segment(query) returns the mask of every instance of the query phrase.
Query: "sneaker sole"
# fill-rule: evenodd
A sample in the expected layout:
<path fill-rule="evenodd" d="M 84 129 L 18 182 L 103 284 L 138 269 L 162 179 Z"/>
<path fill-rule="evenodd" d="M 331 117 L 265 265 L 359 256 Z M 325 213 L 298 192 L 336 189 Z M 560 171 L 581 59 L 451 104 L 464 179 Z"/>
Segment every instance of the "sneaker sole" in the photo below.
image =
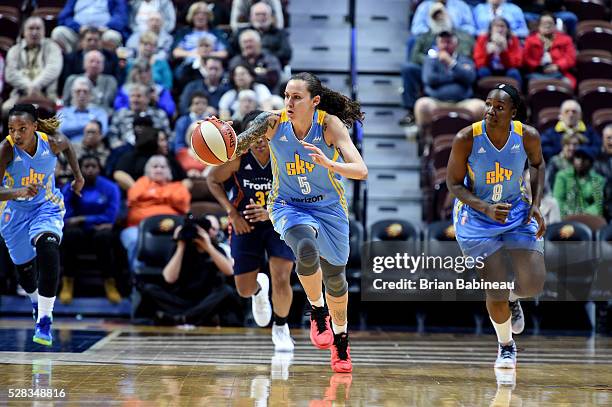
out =
<path fill-rule="evenodd" d="M 494 368 L 503 369 L 515 369 L 516 367 L 516 365 L 508 364 L 503 364 L 497 365 L 498 364 L 494 365 Z"/>
<path fill-rule="evenodd" d="M 318 344 L 314 339 L 312 335 L 310 336 L 311 342 L 316 348 L 323 350 L 327 350 L 332 348 L 331 347 L 333 346 L 333 334 L 331 337 L 332 340 L 328 343 L 330 344 Z"/>
<path fill-rule="evenodd" d="M 351 373 L 352 371 L 352 365 L 349 369 L 337 368 L 333 366 L 332 365 L 332 370 L 336 373 Z"/>
<path fill-rule="evenodd" d="M 51 346 L 52 344 L 52 340 L 45 340 L 45 339 L 34 336 L 32 340 L 33 340 L 33 342 L 46 346 Z"/>

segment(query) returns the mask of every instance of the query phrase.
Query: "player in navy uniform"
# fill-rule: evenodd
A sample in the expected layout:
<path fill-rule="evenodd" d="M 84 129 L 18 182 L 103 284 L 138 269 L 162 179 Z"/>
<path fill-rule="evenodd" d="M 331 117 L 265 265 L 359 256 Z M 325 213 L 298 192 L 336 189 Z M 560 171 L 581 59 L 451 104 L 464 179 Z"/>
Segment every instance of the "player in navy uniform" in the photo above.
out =
<path fill-rule="evenodd" d="M 63 219 L 65 211 L 62 193 L 55 187 L 55 171 L 58 153 L 63 152 L 72 169 L 75 179 L 72 183 L 72 190 L 79 196 L 84 183 L 75 154 L 69 141 L 62 134 L 55 134 L 60 122 L 55 118 L 43 120 L 38 119 L 37 110 L 33 105 L 15 105 L 10 111 L 8 117 L 9 135 L 0 144 L 0 174 L 3 174 L 3 188 L 0 188 L 0 208 L 2 215 L 0 222 L 0 232 L 6 243 L 10 256 L 18 271 L 18 281 L 28 294 L 33 304 L 36 326 L 33 341 L 46 346 L 52 346 L 51 324 L 53 307 L 59 282 L 60 255 L 59 246 L 62 237 Z"/>
<path fill-rule="evenodd" d="M 238 136 L 235 158 L 239 157 L 263 137 L 269 139 L 273 177 L 272 188 L 268 200 L 268 210 L 275 229 L 292 250 L 296 258 L 296 271 L 312 307 L 310 337 L 315 347 L 331 350 L 331 367 L 336 372 L 352 372 L 352 364 L 347 329 L 348 286 L 345 269 L 349 253 L 349 232 L 348 209 L 341 177 L 363 180 L 367 177 L 368 169 L 350 137 L 347 128 L 363 118 L 359 103 L 322 85 L 317 77 L 309 73 L 301 73 L 292 76 L 286 87 L 283 111 L 277 112 L 264 112 L 257 117 L 249 128 Z M 324 285 L 328 309 L 321 291 L 322 283 Z"/>
<path fill-rule="evenodd" d="M 519 118 L 524 110 L 518 90 L 508 84 L 500 84 L 488 94 L 486 101 L 486 114 L 484 120 L 460 131 L 454 140 L 447 170 L 447 185 L 456 198 L 453 218 L 457 240 L 465 256 L 484 258 L 483 278 L 488 281 L 505 282 L 506 264 L 504 253 L 509 255 L 515 279 L 514 290 L 486 290 L 486 306 L 498 338 L 498 355 L 495 368 L 514 368 L 516 364 L 516 346 L 512 338 L 512 333 L 519 334 L 524 328 L 524 317 L 518 299 L 537 295 L 543 288 L 545 277 L 542 237 L 545 231 L 545 223 L 539 209 L 543 193 L 545 169 L 539 134 L 534 128 L 514 119 Z M 529 163 L 532 197 L 530 202 L 527 194 L 523 175 L 527 159 Z"/>
<path fill-rule="evenodd" d="M 245 298 L 252 298 L 253 317 L 258 325 L 264 327 L 268 325 L 272 316 L 272 309 L 269 298 L 269 280 L 265 273 L 258 273 L 267 253 L 269 259 L 269 267 L 272 280 L 272 302 L 274 309 L 274 322 L 272 330 L 272 338 L 276 351 L 293 351 L 294 343 L 290 335 L 287 319 L 292 300 L 292 291 L 290 279 L 294 258 L 290 248 L 282 241 L 270 222 L 266 207 L 266 201 L 272 185 L 272 172 L 270 162 L 270 152 L 267 140 L 262 138 L 238 159 L 210 169 L 207 181 L 210 191 L 227 212 L 230 219 L 231 231 L 231 248 L 234 265 L 235 284 L 239 294 Z M 232 185 L 232 202 L 228 199 L 223 186 L 229 181 Z M 245 128 L 261 111 L 256 111 L 247 115 L 244 120 Z"/>

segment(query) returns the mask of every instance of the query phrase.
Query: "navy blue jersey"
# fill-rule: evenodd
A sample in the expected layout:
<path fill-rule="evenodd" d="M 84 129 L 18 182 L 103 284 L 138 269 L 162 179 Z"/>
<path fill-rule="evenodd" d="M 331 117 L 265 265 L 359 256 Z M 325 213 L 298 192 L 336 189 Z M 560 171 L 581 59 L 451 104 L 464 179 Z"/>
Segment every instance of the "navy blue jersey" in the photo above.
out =
<path fill-rule="evenodd" d="M 251 199 L 257 204 L 265 207 L 268 195 L 272 185 L 272 172 L 269 160 L 264 166 L 257 160 L 251 151 L 249 151 L 240 157 L 240 167 L 233 177 L 232 196 L 232 203 L 240 213 L 245 210 Z"/>

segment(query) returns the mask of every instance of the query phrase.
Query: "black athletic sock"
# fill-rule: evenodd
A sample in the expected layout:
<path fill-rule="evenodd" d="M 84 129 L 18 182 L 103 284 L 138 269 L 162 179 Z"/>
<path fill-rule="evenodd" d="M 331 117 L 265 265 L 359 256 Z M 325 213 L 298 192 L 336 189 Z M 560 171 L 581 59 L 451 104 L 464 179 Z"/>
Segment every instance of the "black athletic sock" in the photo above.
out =
<path fill-rule="evenodd" d="M 284 317 L 281 317 L 279 316 L 275 313 L 273 313 L 274 323 L 275 325 L 280 326 L 285 325 L 287 322 L 288 316 Z"/>

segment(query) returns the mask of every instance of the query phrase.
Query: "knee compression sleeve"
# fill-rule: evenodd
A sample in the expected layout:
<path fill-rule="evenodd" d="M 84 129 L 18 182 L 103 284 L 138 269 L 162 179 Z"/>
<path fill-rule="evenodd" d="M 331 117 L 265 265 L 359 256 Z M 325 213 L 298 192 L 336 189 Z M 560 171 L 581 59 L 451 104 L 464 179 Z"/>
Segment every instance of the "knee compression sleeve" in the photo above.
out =
<path fill-rule="evenodd" d="M 308 276 L 316 273 L 319 267 L 319 252 L 316 240 L 316 232 L 311 226 L 305 225 L 299 225 L 289 229 L 286 233 L 285 237 L 285 241 L 292 250 L 296 258 L 296 272 L 300 275 Z"/>
<path fill-rule="evenodd" d="M 38 284 L 39 294 L 45 297 L 55 297 L 58 289 L 59 281 L 60 256 L 59 249 L 59 238 L 55 234 L 49 233 L 43 233 L 36 241 L 37 262 L 38 270 Z"/>
<path fill-rule="evenodd" d="M 33 293 L 37 288 L 37 276 L 36 259 L 34 259 L 29 262 L 21 265 L 16 265 L 17 273 L 17 279 L 22 288 L 28 293 Z"/>
<path fill-rule="evenodd" d="M 326 293 L 333 297 L 342 297 L 348 290 L 348 284 L 346 278 L 346 273 L 345 266 L 337 266 L 331 264 L 324 259 L 321 259 L 320 261 L 325 289 Z"/>

